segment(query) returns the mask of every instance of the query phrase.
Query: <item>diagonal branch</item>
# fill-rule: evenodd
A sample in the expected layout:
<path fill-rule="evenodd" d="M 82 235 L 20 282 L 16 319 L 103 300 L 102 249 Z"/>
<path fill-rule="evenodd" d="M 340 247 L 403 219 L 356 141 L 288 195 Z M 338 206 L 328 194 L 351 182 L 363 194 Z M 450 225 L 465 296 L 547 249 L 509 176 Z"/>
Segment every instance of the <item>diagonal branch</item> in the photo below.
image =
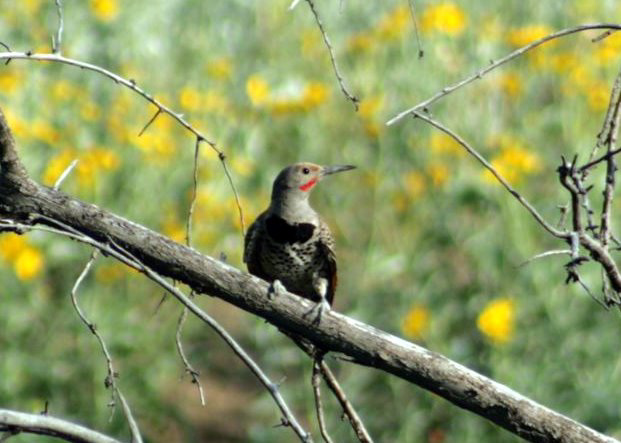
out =
<path fill-rule="evenodd" d="M 306 0 L 312 12 L 323 38 L 325 44 L 328 50 L 333 69 L 339 85 L 342 92 L 347 99 L 352 102 L 356 111 L 358 111 L 359 105 L 358 107 L 359 100 L 357 97 L 350 93 L 346 85 L 335 58 L 333 47 L 325 30 L 322 22 L 313 0 Z M 290 7 L 291 10 L 296 6 L 295 2 Z"/>
<path fill-rule="evenodd" d="M 78 304 L 77 295 L 78 288 L 90 270 L 98 255 L 98 250 L 94 249 L 91 255 L 83 270 L 78 277 L 70 293 L 72 304 L 78 316 L 82 322 L 96 338 L 99 344 L 106 361 L 107 369 L 107 375 L 105 379 L 104 385 L 111 390 L 111 399 L 109 405 L 111 408 L 111 414 L 113 413 L 115 405 L 115 396 L 118 396 L 121 402 L 123 412 L 127 420 L 132 436 L 132 440 L 136 443 L 142 443 L 142 437 L 139 429 L 132 412 L 120 389 L 117 384 L 116 379 L 119 374 L 115 371 L 111 355 L 105 342 L 94 323 L 89 320 Z"/>
<path fill-rule="evenodd" d="M 542 217 L 530 202 L 523 197 L 518 191 L 514 189 L 502 175 L 477 151 L 458 135 L 437 121 L 422 113 L 414 112 L 414 117 L 422 120 L 430 124 L 443 132 L 452 138 L 464 148 L 469 153 L 477 159 L 501 184 L 508 192 L 520 202 L 542 227 L 555 237 L 564 239 L 568 237 L 568 233 L 560 230 L 556 228 Z"/>
<path fill-rule="evenodd" d="M 474 74 L 450 86 L 445 87 L 440 91 L 429 98 L 408 109 L 402 111 L 387 121 L 386 125 L 390 126 L 409 115 L 426 108 L 437 101 L 476 80 L 481 78 L 488 73 L 515 58 L 549 41 L 575 33 L 596 29 L 612 29 L 617 30 L 621 29 L 621 25 L 617 24 L 597 23 L 599 24 L 587 24 L 561 30 L 539 39 L 512 52 L 496 61 L 494 61 L 488 66 L 479 70 Z"/>
<path fill-rule="evenodd" d="M 62 439 L 69 442 L 80 443 L 120 443 L 119 441 L 110 437 L 77 424 L 64 420 L 46 415 L 26 413 L 4 409 L 0 409 L 0 431 L 19 433 L 26 433 L 50 436 Z"/>

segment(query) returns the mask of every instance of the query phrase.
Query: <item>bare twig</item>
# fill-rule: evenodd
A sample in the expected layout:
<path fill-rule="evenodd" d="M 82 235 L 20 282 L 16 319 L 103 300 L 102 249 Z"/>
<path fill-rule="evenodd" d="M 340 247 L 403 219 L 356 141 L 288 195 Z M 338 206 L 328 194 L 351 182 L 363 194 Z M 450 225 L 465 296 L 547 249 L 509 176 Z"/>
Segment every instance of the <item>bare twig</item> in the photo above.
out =
<path fill-rule="evenodd" d="M 158 107 L 156 112 L 155 113 L 151 118 L 145 125 L 141 130 L 138 135 L 138 137 L 142 136 L 143 134 L 148 128 L 156 119 L 161 113 L 162 111 L 162 109 Z"/>
<path fill-rule="evenodd" d="M 551 40 L 575 33 L 595 29 L 621 29 L 621 25 L 617 24 L 600 24 L 587 24 L 561 30 L 539 39 L 512 52 L 498 60 L 493 62 L 488 66 L 479 70 L 474 74 L 450 86 L 445 87 L 440 91 L 431 97 L 406 110 L 400 112 L 385 123 L 389 126 L 401 120 L 408 115 L 428 107 L 433 103 L 457 90 L 462 87 L 476 80 L 481 78 L 488 73 L 515 58 Z"/>
<path fill-rule="evenodd" d="M 192 383 L 196 384 L 199 394 L 201 405 L 205 407 L 205 402 L 204 391 L 199 378 L 200 374 L 191 364 L 185 353 L 181 337 L 183 326 L 187 317 L 188 309 L 185 305 L 178 320 L 177 325 L 175 338 L 176 346 L 179 355 L 182 360 L 185 370 L 192 378 Z M 189 210 L 187 218 L 186 231 L 186 244 L 191 247 L 192 219 L 196 201 L 198 180 L 198 166 L 200 145 L 201 139 L 196 137 L 193 167 L 193 175 L 192 196 Z M 193 297 L 194 294 L 192 290 L 189 297 Z"/>
<path fill-rule="evenodd" d="M 62 36 L 64 25 L 62 6 L 61 0 L 55 0 L 55 2 L 58 18 L 58 27 L 56 37 L 52 36 L 52 52 L 55 54 L 60 54 L 61 50 Z"/>
<path fill-rule="evenodd" d="M 508 192 L 520 202 L 542 227 L 555 237 L 564 239 L 568 237 L 568 232 L 559 230 L 545 220 L 531 204 L 507 182 L 507 180 L 477 151 L 458 135 L 432 118 L 424 114 L 417 112 L 413 112 L 413 116 L 427 122 L 451 137 L 479 161 L 502 185 Z"/>
<path fill-rule="evenodd" d="M 193 170 L 192 195 L 188 214 L 187 218 L 186 229 L 186 244 L 191 247 L 192 222 L 193 214 L 196 202 L 197 195 L 198 177 L 199 152 L 201 139 L 197 136 L 195 144 Z"/>
<path fill-rule="evenodd" d="M 603 40 L 613 34 L 615 31 L 608 30 L 593 38 L 591 40 L 592 43 L 596 43 L 602 40 Z"/>
<path fill-rule="evenodd" d="M 115 405 L 115 395 L 121 397 L 122 394 L 116 382 L 119 373 L 115 371 L 111 355 L 103 338 L 94 324 L 90 322 L 78 304 L 77 295 L 77 291 L 80 285 L 90 270 L 99 253 L 99 249 L 94 249 L 82 272 L 78 277 L 70 293 L 73 306 L 80 319 L 84 324 L 96 338 L 101 348 L 103 354 L 106 360 L 107 368 L 107 375 L 104 383 L 107 389 L 111 389 L 111 399 L 109 403 L 112 415 Z M 137 443 L 142 443 L 142 438 L 139 430 L 128 404 L 123 397 L 122 404 L 124 414 L 129 424 L 133 440 Z"/>
<path fill-rule="evenodd" d="M 300 0 L 293 0 L 289 7 L 289 10 L 292 10 L 299 4 Z"/>
<path fill-rule="evenodd" d="M 334 51 L 328 36 L 325 30 L 313 0 L 306 0 L 314 16 L 316 22 L 322 35 L 325 44 L 328 50 L 331 62 L 338 82 L 341 90 L 345 97 L 352 102 L 356 111 L 358 111 L 358 107 L 359 99 L 350 93 L 345 84 L 342 74 L 341 74 L 335 58 Z M 296 6 L 293 3 L 290 8 L 291 9 Z"/>
<path fill-rule="evenodd" d="M 206 406 L 204 392 L 199 376 L 200 376 L 200 372 L 193 367 L 186 355 L 183 347 L 181 334 L 184 323 L 187 317 L 188 309 L 185 305 L 178 320 L 177 325 L 175 338 L 176 346 L 179 355 L 182 360 L 184 367 L 186 373 L 190 375 L 193 384 L 196 384 L 198 390 L 200 401 L 202 406 Z"/>
<path fill-rule="evenodd" d="M 614 156 L 610 155 L 616 145 L 618 135 L 619 127 L 621 99 L 621 70 L 616 78 L 611 94 L 609 109 L 612 108 L 609 126 L 605 141 L 608 155 L 604 192 L 604 199 L 602 208 L 599 238 L 603 247 L 607 248 L 610 238 L 610 223 L 611 225 L 610 215 L 612 204 L 615 185 L 615 179 L 617 168 Z"/>
<path fill-rule="evenodd" d="M 18 59 L 44 61 L 60 63 L 78 67 L 87 70 L 95 72 L 105 76 L 137 93 L 146 100 L 156 106 L 161 112 L 169 115 L 183 127 L 197 137 L 204 141 L 217 153 L 230 186 L 235 198 L 239 215 L 240 222 L 242 229 L 242 241 L 244 235 L 243 228 L 244 230 L 243 212 L 239 197 L 238 192 L 226 163 L 226 157 L 223 151 L 218 148 L 215 143 L 206 137 L 186 120 L 181 113 L 175 112 L 138 86 L 134 80 L 125 78 L 100 66 L 65 57 L 59 54 L 38 54 L 27 52 L 0 52 L 0 60 L 7 59 Z M 0 159 L 0 166 L 3 166 Z"/>
<path fill-rule="evenodd" d="M 418 48 L 418 57 L 421 58 L 424 56 L 424 52 L 421 41 L 418 28 L 415 11 L 414 0 L 408 0 L 408 4 L 412 20 L 415 33 L 416 40 Z"/>
<path fill-rule="evenodd" d="M 53 189 L 58 190 L 62 183 L 66 178 L 72 171 L 78 163 L 78 159 L 74 159 L 63 172 L 53 185 Z"/>
<path fill-rule="evenodd" d="M 0 409 L 0 431 L 6 431 L 12 433 L 26 433 L 49 436 L 62 439 L 68 442 L 95 443 L 121 443 L 115 439 L 80 425 L 64 420 L 46 415 L 26 413 L 4 409 Z"/>
<path fill-rule="evenodd" d="M 610 158 L 615 156 L 620 153 L 621 153 L 621 147 L 620 147 L 609 152 L 594 160 L 593 160 L 586 164 L 582 166 L 578 169 L 578 172 L 583 172 L 604 161 L 606 161 Z"/>
<path fill-rule="evenodd" d="M 23 232 L 31 230 L 40 230 L 63 235 L 95 247 L 105 253 L 112 256 L 127 265 L 143 273 L 149 278 L 164 288 L 201 320 L 217 333 L 258 379 L 271 395 L 283 416 L 283 423 L 291 427 L 301 441 L 305 443 L 312 443 L 312 437 L 301 426 L 290 410 L 281 394 L 277 384 L 273 383 L 258 365 L 227 331 L 219 323 L 200 308 L 188 297 L 158 274 L 116 243 L 104 244 L 57 220 L 41 215 L 35 216 L 51 226 L 33 226 L 8 220 L 0 220 L 0 228 L 19 230 Z"/>
<path fill-rule="evenodd" d="M 321 399 L 321 391 L 320 387 L 321 381 L 320 368 L 320 364 L 318 360 L 313 361 L 312 377 L 311 381 L 314 395 L 315 399 L 315 403 L 316 411 L 320 432 L 325 443 L 332 443 L 332 440 L 329 435 L 326 427 L 322 404 Z"/>
<path fill-rule="evenodd" d="M 339 402 L 353 429 L 358 439 L 362 443 L 374 443 L 364 424 L 351 403 L 332 372 L 325 361 L 322 358 L 320 365 L 321 372 L 325 382 Z"/>
<path fill-rule="evenodd" d="M 536 255 L 524 261 L 518 265 L 518 267 L 522 267 L 529 264 L 534 261 L 540 259 L 556 255 L 565 255 L 563 254 L 571 255 L 572 251 L 568 249 L 564 249 L 562 250 L 553 250 L 544 252 Z"/>

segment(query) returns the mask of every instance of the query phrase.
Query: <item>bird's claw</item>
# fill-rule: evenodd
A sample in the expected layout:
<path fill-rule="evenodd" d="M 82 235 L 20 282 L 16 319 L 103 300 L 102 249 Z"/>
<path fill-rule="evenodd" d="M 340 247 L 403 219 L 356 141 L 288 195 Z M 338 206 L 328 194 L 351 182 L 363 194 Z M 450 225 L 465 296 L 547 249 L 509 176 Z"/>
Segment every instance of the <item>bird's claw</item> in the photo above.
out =
<path fill-rule="evenodd" d="M 286 289 L 282 283 L 277 279 L 273 280 L 275 281 L 272 281 L 268 289 L 268 298 L 272 298 L 276 296 L 276 297 L 283 294 L 283 293 L 287 292 Z"/>
<path fill-rule="evenodd" d="M 327 300 L 323 298 L 319 301 L 315 305 L 305 316 L 310 316 L 314 317 L 313 320 L 313 324 L 319 324 L 322 316 L 325 311 L 330 311 L 331 307 Z"/>

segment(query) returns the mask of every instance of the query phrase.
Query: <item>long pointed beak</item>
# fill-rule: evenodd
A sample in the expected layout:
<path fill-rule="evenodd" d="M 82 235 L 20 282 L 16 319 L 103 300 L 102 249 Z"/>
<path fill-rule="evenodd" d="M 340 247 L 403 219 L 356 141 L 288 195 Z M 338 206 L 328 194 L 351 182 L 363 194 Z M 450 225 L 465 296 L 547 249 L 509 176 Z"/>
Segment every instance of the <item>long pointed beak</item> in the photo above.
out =
<path fill-rule="evenodd" d="M 355 167 L 357 166 L 349 165 L 334 165 L 332 166 L 323 166 L 321 171 L 321 175 L 323 176 L 332 174 L 349 170 L 357 168 Z"/>

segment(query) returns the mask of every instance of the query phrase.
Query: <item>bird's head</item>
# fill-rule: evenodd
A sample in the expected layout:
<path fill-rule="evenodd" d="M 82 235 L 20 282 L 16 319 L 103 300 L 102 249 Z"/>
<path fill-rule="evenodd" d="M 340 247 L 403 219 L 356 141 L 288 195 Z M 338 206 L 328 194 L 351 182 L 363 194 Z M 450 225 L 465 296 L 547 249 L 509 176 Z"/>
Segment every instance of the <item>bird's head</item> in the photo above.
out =
<path fill-rule="evenodd" d="M 321 166 L 313 163 L 304 162 L 290 165 L 283 169 L 278 175 L 274 182 L 272 194 L 272 198 L 280 196 L 284 193 L 291 194 L 297 194 L 301 196 L 307 196 L 317 183 L 326 176 L 335 173 L 350 170 L 355 168 L 355 166 L 347 165 Z"/>

